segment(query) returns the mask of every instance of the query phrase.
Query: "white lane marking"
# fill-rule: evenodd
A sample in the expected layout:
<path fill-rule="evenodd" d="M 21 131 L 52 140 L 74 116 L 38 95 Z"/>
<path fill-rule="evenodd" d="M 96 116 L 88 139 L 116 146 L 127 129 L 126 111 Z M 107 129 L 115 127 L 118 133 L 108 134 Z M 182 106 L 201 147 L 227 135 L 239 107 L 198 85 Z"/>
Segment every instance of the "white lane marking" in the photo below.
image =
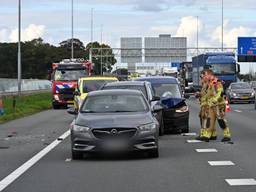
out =
<path fill-rule="evenodd" d="M 236 112 L 241 113 L 243 111 L 239 110 L 233 110 Z"/>
<path fill-rule="evenodd" d="M 194 133 L 184 133 L 180 135 L 184 136 L 196 136 L 198 134 Z"/>
<path fill-rule="evenodd" d="M 256 185 L 256 180 L 251 178 L 247 179 L 225 179 L 226 182 L 231 186 L 243 186 Z"/>
<path fill-rule="evenodd" d="M 208 161 L 208 163 L 212 166 L 227 166 L 236 165 L 231 161 Z"/>
<path fill-rule="evenodd" d="M 67 162 L 71 162 L 73 160 L 70 158 L 68 158 L 64 161 Z"/>
<path fill-rule="evenodd" d="M 0 192 L 2 191 L 9 185 L 13 182 L 20 176 L 24 173 L 35 164 L 43 157 L 52 150 L 64 140 L 66 138 L 70 135 L 70 130 L 68 130 L 62 135 L 58 138 L 62 138 L 63 140 L 57 140 L 57 139 L 50 144 L 34 156 L 18 168 L 10 174 L 0 181 Z"/>
<path fill-rule="evenodd" d="M 204 141 L 196 140 L 187 140 L 187 143 L 200 143 Z"/>
<path fill-rule="evenodd" d="M 219 152 L 215 149 L 196 149 L 197 152 L 202 153 L 215 152 Z"/>

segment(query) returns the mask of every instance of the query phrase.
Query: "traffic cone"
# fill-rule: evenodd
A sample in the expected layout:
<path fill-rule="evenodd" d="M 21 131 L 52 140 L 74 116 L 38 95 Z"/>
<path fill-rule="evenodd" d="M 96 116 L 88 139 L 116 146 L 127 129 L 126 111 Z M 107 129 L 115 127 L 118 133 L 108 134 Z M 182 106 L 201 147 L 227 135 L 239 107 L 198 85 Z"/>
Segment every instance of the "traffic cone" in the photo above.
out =
<path fill-rule="evenodd" d="M 4 107 L 2 98 L 0 98 L 0 116 L 4 115 Z"/>
<path fill-rule="evenodd" d="M 231 110 L 228 99 L 226 97 L 226 107 L 225 112 L 231 112 Z"/>

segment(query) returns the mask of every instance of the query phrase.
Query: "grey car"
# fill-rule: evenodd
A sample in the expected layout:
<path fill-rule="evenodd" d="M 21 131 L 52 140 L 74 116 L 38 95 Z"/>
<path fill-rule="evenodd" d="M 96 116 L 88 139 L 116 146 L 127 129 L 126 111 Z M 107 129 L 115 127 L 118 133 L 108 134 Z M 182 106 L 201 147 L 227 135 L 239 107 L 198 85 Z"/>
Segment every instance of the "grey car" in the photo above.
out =
<path fill-rule="evenodd" d="M 153 89 L 150 82 L 144 81 L 122 81 L 118 82 L 111 82 L 107 83 L 101 88 L 102 90 L 119 89 L 125 89 L 138 90 L 142 92 L 143 93 L 152 109 L 153 109 L 157 104 L 159 108 L 162 108 L 161 104 L 160 97 L 156 97 L 153 91 Z M 162 110 L 160 110 L 155 113 L 154 114 L 160 125 L 159 130 L 159 134 L 160 136 L 164 134 L 164 129 L 163 114 Z"/>
<path fill-rule="evenodd" d="M 72 159 L 81 159 L 84 153 L 98 152 L 101 153 L 116 153 L 132 151 L 143 151 L 148 153 L 150 157 L 159 157 L 158 148 L 159 123 L 153 115 L 153 112 L 150 107 L 144 96 L 140 91 L 132 90 L 103 90 L 101 91 L 90 92 L 84 101 L 78 113 L 71 109 L 67 110 L 71 114 L 77 114 L 71 125 L 71 137 Z"/>
<path fill-rule="evenodd" d="M 253 103 L 255 99 L 255 92 L 254 90 L 248 82 L 239 82 L 235 83 L 231 83 L 227 90 L 226 89 L 226 94 L 228 99 L 230 103 L 239 102 L 249 102 Z"/>

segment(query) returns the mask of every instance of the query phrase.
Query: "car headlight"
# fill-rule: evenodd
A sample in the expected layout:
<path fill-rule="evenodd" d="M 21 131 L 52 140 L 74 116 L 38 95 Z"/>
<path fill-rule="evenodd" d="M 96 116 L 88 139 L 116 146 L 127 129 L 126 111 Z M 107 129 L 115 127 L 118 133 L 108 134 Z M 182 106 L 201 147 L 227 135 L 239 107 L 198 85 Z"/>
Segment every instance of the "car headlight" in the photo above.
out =
<path fill-rule="evenodd" d="M 56 94 L 54 94 L 54 99 L 58 101 L 59 100 L 59 96 Z"/>
<path fill-rule="evenodd" d="M 236 97 L 238 95 L 236 93 L 232 93 L 231 92 L 232 96 Z"/>
<path fill-rule="evenodd" d="M 149 123 L 151 124 L 147 124 L 139 126 L 140 133 L 154 132 L 152 131 L 156 130 L 157 125 L 154 123 Z"/>
<path fill-rule="evenodd" d="M 184 106 L 175 110 L 177 111 L 175 112 L 179 113 L 183 113 L 188 111 L 188 109 L 189 111 L 188 106 Z"/>
<path fill-rule="evenodd" d="M 252 91 L 251 96 L 255 96 L 255 92 L 253 92 Z"/>
<path fill-rule="evenodd" d="M 73 130 L 76 132 L 84 132 L 85 133 L 89 131 L 91 129 L 88 127 L 77 125 L 73 125 Z"/>

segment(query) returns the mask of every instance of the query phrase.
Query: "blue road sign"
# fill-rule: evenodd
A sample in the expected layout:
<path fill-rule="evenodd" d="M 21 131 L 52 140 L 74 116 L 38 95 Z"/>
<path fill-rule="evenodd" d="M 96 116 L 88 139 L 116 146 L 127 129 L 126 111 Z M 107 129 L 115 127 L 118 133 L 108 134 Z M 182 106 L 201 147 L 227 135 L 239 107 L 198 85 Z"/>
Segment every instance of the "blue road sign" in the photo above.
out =
<path fill-rule="evenodd" d="M 246 55 L 255 56 L 256 54 L 256 37 L 238 37 L 238 55 Z"/>

